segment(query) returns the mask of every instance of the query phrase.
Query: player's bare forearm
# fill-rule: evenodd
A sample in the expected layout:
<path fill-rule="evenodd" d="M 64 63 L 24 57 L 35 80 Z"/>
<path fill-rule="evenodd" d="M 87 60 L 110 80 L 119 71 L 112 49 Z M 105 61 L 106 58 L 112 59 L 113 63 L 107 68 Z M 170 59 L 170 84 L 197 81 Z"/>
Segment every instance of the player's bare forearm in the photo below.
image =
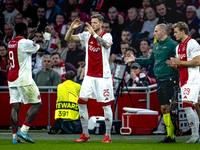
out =
<path fill-rule="evenodd" d="M 33 28 L 30 32 L 28 36 L 27 35 L 27 39 L 28 39 L 32 40 L 34 36 L 34 35 L 37 30 L 36 28 Z"/>
<path fill-rule="evenodd" d="M 192 59 L 194 60 L 186 61 L 179 61 L 179 65 L 185 66 L 188 67 L 195 67 L 200 65 L 200 55 L 197 56 Z"/>
<path fill-rule="evenodd" d="M 112 43 L 101 38 L 102 37 L 97 36 L 96 39 L 100 45 L 107 49 L 111 47 Z"/>
<path fill-rule="evenodd" d="M 40 47 L 40 51 L 45 52 L 48 48 L 49 44 L 49 40 L 45 40 L 45 41 Z"/>
<path fill-rule="evenodd" d="M 70 40 L 71 42 L 71 38 L 74 31 L 74 29 L 70 27 L 65 36 L 65 40 L 69 42 Z"/>
<path fill-rule="evenodd" d="M 185 66 L 188 67 L 192 67 L 199 66 L 200 65 L 200 61 L 196 60 L 193 60 L 189 61 L 180 61 L 179 65 Z"/>

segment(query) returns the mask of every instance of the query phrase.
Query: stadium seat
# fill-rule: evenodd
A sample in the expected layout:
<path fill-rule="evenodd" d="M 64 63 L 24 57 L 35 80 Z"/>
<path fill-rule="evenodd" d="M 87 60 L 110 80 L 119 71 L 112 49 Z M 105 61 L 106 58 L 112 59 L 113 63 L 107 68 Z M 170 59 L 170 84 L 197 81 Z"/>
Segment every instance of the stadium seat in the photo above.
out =
<path fill-rule="evenodd" d="M 125 20 L 125 21 L 129 19 L 129 17 L 127 13 Z"/>
<path fill-rule="evenodd" d="M 80 12 L 80 20 L 84 22 L 88 21 L 87 20 L 87 16 L 85 12 Z"/>
<path fill-rule="evenodd" d="M 122 12 L 118 12 L 118 15 L 122 15 L 124 18 L 124 13 Z"/>
<path fill-rule="evenodd" d="M 101 15 L 105 17 L 105 13 L 103 12 L 101 12 Z"/>

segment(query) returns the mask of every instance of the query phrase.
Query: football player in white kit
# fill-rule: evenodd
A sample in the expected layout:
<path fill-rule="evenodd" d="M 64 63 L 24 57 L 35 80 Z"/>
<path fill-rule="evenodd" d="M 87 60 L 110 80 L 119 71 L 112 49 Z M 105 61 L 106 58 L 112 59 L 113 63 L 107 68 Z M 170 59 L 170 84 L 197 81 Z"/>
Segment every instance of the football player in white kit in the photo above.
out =
<path fill-rule="evenodd" d="M 110 131 L 111 133 L 112 119 L 112 112 L 110 104 L 110 101 L 114 100 L 113 89 L 110 69 L 109 65 L 109 61 L 110 51 L 112 43 L 112 37 L 110 33 L 106 33 L 102 28 L 104 17 L 99 14 L 91 16 L 91 25 L 86 22 L 88 32 L 79 33 L 78 35 L 72 35 L 74 30 L 80 26 L 80 20 L 76 19 L 71 25 L 68 31 L 65 36 L 65 41 L 81 41 L 85 44 L 86 50 L 86 60 L 85 75 L 80 92 L 78 103 L 79 105 L 79 113 L 82 125 L 83 132 L 81 137 L 73 142 L 85 142 L 90 141 L 90 137 L 88 131 L 88 117 L 87 102 L 89 98 L 95 99 L 99 102 L 103 104 L 104 114 L 105 119 L 106 131 L 102 143 L 111 143 L 111 136 Z"/>
<path fill-rule="evenodd" d="M 177 40 L 181 41 L 180 43 L 176 48 L 176 54 L 175 58 L 170 58 L 170 61 L 167 61 L 167 64 L 172 67 L 179 69 L 180 78 L 181 86 L 181 94 L 183 103 L 183 107 L 187 117 L 189 125 L 191 128 L 192 133 L 191 138 L 185 143 L 197 143 L 199 140 L 199 121 L 197 113 L 195 109 L 195 106 L 198 102 L 198 95 L 200 88 L 200 77 L 199 73 L 200 57 L 200 46 L 197 42 L 197 41 L 193 39 L 188 36 L 189 31 L 188 26 L 185 22 L 178 22 L 173 25 L 174 32 L 174 36 L 175 36 Z"/>
<path fill-rule="evenodd" d="M 11 40 L 8 45 L 8 52 L 10 63 L 10 69 L 8 73 L 8 82 L 10 97 L 10 102 L 12 105 L 11 118 L 11 122 L 13 137 L 12 143 L 23 143 L 18 137 L 18 136 L 26 141 L 30 143 L 34 143 L 34 141 L 29 137 L 28 133 L 27 133 L 29 129 L 31 124 L 36 117 L 42 106 L 40 94 L 37 86 L 32 78 L 31 64 L 32 62 L 32 54 L 37 52 L 39 50 L 45 50 L 48 46 L 50 38 L 50 35 L 48 27 L 44 29 L 49 33 L 45 32 L 44 37 L 46 41 L 43 45 L 39 45 L 30 40 L 26 39 L 27 37 L 28 29 L 25 23 L 17 23 L 15 26 L 16 37 Z M 26 115 L 26 118 L 20 130 L 18 132 L 19 116 L 19 112 L 21 107 L 21 103 L 28 104 L 33 104 L 29 110 Z"/>

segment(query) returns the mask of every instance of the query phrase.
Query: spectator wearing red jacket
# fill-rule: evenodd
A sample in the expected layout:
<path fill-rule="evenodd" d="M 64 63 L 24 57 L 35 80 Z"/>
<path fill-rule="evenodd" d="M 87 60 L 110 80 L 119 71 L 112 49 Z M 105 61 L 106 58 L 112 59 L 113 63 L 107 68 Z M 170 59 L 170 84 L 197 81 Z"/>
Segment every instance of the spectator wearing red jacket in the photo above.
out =
<path fill-rule="evenodd" d="M 132 87 L 141 86 L 147 86 L 151 84 L 151 80 L 145 73 L 141 73 L 141 66 L 137 63 L 135 62 L 131 64 L 130 71 L 130 75 L 126 77 L 130 79 L 128 80 L 127 85 Z"/>

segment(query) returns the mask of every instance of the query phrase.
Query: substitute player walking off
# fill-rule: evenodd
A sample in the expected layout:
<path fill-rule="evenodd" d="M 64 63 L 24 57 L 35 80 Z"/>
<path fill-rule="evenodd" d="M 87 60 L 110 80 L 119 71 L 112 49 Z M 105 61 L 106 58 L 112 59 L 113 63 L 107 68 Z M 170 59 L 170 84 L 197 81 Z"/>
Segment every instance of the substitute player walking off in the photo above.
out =
<path fill-rule="evenodd" d="M 112 119 L 112 112 L 110 104 L 110 101 L 114 99 L 112 83 L 111 74 L 109 66 L 109 61 L 110 51 L 112 43 L 112 37 L 110 33 L 106 33 L 102 28 L 104 17 L 99 14 L 95 15 L 91 16 L 91 25 L 86 22 L 88 32 L 84 32 L 77 35 L 72 35 L 74 30 L 80 26 L 80 20 L 76 19 L 71 25 L 70 29 L 68 31 L 65 36 L 65 41 L 81 41 L 85 43 L 86 49 L 86 58 L 85 77 L 81 88 L 78 102 L 79 106 L 79 113 L 82 125 L 83 132 L 81 137 L 73 142 L 85 142 L 90 141 L 90 137 L 88 131 L 88 117 L 87 102 L 89 98 L 95 99 L 103 105 L 105 121 L 106 128 L 106 132 L 102 143 L 111 143 L 111 136 L 110 131 L 111 133 Z"/>
<path fill-rule="evenodd" d="M 29 129 L 31 124 L 36 117 L 42 106 L 40 95 L 39 91 L 35 83 L 32 78 L 31 64 L 32 62 L 32 54 L 37 52 L 39 49 L 43 50 L 43 48 L 47 47 L 50 39 L 50 33 L 45 33 L 44 37 L 46 41 L 42 46 L 36 44 L 32 41 L 26 39 L 28 31 L 28 29 L 25 23 L 17 23 L 15 26 L 16 37 L 15 37 L 9 42 L 8 49 L 9 58 L 11 67 L 8 73 L 8 81 L 10 97 L 10 102 L 12 105 L 11 118 L 11 122 L 13 137 L 12 143 L 23 143 L 19 138 L 18 140 L 18 136 L 26 141 L 30 143 L 34 143 L 34 141 L 29 137 L 28 133 L 27 133 Z M 19 116 L 19 112 L 21 107 L 21 103 L 28 104 L 32 104 L 31 108 L 29 110 L 26 115 L 26 118 L 20 130 L 18 132 Z"/>
<path fill-rule="evenodd" d="M 185 22 L 178 22 L 173 25 L 174 33 L 175 38 L 176 36 L 176 40 L 181 40 L 180 44 L 176 47 L 176 54 L 175 58 L 171 58 L 169 62 L 168 60 L 167 63 L 171 67 L 179 69 L 180 78 L 181 86 L 181 94 L 183 103 L 183 107 L 188 119 L 189 125 L 191 128 L 192 133 L 191 138 L 185 143 L 197 143 L 199 140 L 199 119 L 197 113 L 195 109 L 195 104 L 198 103 L 198 95 L 200 88 L 200 77 L 199 73 L 200 57 L 200 46 L 197 42 L 197 41 L 193 39 L 188 36 L 189 31 L 188 26 Z"/>

